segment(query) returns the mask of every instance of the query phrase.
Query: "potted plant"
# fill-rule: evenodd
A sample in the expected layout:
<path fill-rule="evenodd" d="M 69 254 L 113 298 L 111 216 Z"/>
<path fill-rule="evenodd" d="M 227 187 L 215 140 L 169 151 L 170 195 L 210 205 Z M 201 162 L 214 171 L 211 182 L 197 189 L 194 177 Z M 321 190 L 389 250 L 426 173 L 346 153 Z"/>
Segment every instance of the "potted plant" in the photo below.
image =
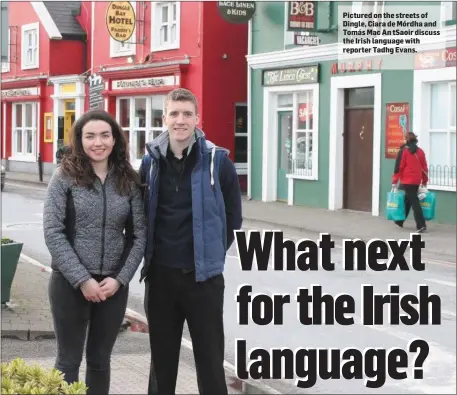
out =
<path fill-rule="evenodd" d="M 16 271 L 20 256 L 23 247 L 23 243 L 19 243 L 12 240 L 8 238 L 2 238 L 1 241 L 1 303 L 2 305 L 9 301 L 10 299 L 11 288 Z"/>
<path fill-rule="evenodd" d="M 81 381 L 70 384 L 65 382 L 63 373 L 56 369 L 45 369 L 37 364 L 30 366 L 21 358 L 17 358 L 9 363 L 1 363 L 2 388 L 1 393 L 4 394 L 86 394 L 88 387 Z"/>

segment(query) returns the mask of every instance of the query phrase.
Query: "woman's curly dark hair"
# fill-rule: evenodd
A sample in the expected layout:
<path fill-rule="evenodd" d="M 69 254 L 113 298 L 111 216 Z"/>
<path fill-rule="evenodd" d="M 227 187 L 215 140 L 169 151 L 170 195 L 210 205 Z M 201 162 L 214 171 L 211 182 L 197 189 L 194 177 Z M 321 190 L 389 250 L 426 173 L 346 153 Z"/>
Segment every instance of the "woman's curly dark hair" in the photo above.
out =
<path fill-rule="evenodd" d="M 63 156 L 61 166 L 63 173 L 72 179 L 76 185 L 92 188 L 97 177 L 93 169 L 90 159 L 84 151 L 82 143 L 82 129 L 89 121 L 98 120 L 106 122 L 110 125 L 115 144 L 109 158 L 109 166 L 113 168 L 113 174 L 116 180 L 117 189 L 120 194 L 125 196 L 132 193 L 132 182 L 135 182 L 140 188 L 142 185 L 138 174 L 133 168 L 129 160 L 126 138 L 121 128 L 114 118 L 107 111 L 97 110 L 92 110 L 82 115 L 72 126 L 70 144 Z"/>

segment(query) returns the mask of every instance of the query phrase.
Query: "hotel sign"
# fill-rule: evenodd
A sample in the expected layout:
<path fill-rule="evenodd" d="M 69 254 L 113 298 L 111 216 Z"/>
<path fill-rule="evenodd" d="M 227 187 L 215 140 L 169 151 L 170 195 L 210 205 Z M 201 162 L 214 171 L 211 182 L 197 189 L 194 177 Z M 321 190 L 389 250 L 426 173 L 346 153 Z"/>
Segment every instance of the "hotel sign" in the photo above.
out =
<path fill-rule="evenodd" d="M 39 88 L 37 87 L 33 87 L 31 88 L 20 88 L 16 89 L 2 90 L 1 93 L 1 98 L 16 97 L 31 96 L 35 96 L 39 95 Z"/>
<path fill-rule="evenodd" d="M 172 86 L 176 85 L 175 76 L 166 76 L 164 77 L 152 77 L 150 78 L 136 79 L 116 80 L 112 81 L 112 90 L 129 89 L 134 89 L 151 88 L 165 86 Z"/>
<path fill-rule="evenodd" d="M 290 85 L 296 84 L 317 83 L 319 78 L 319 65 L 314 65 L 312 66 L 306 66 L 294 68 L 290 68 L 273 70 L 263 70 L 262 85 L 265 86 Z"/>
<path fill-rule="evenodd" d="M 130 39 L 134 32 L 136 19 L 135 12 L 130 2 L 127 1 L 123 2 L 111 2 L 108 6 L 106 14 L 106 23 L 109 34 L 115 41 L 124 42 Z"/>

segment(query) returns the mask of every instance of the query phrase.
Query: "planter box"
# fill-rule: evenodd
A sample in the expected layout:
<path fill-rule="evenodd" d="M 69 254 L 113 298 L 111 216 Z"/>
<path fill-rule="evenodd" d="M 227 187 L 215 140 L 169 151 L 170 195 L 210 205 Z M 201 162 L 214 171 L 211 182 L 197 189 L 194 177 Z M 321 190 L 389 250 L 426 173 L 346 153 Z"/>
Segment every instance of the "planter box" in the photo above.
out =
<path fill-rule="evenodd" d="M 23 247 L 23 243 L 11 243 L 9 244 L 2 244 L 1 247 L 1 304 L 4 304 L 10 300 L 11 287 L 13 282 L 21 252 Z"/>

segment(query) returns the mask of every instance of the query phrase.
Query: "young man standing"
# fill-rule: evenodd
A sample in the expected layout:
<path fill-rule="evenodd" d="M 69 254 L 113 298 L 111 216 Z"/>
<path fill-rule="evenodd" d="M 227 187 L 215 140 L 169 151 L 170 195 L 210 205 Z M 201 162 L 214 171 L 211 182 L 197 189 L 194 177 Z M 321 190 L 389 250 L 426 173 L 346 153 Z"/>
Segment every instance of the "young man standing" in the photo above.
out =
<path fill-rule="evenodd" d="M 175 393 L 183 326 L 186 319 L 192 340 L 200 392 L 204 394 L 227 394 L 224 367 L 224 329 L 223 325 L 224 279 L 223 274 L 226 252 L 234 240 L 234 230 L 240 229 L 242 224 L 241 195 L 236 170 L 225 149 L 217 147 L 206 139 L 204 133 L 196 127 L 199 121 L 197 100 L 191 91 L 179 88 L 169 93 L 166 97 L 163 120 L 167 130 L 147 145 L 147 153 L 143 158 L 140 170 L 146 188 L 144 192 L 146 214 L 148 219 L 148 236 L 141 279 L 146 279 L 145 308 L 148 319 L 152 360 L 148 394 L 170 395 Z"/>

